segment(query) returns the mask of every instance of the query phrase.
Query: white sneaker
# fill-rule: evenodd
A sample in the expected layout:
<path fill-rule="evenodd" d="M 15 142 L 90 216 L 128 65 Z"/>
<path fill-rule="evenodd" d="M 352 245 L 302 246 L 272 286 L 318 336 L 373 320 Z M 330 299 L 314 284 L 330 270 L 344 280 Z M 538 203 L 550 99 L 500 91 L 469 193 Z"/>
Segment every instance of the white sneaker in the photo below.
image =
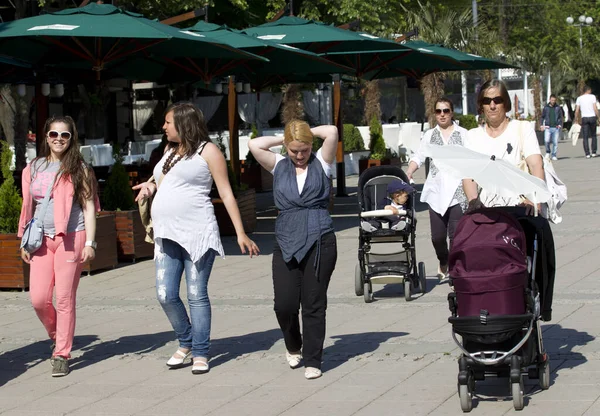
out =
<path fill-rule="evenodd" d="M 405 229 L 406 225 L 406 222 L 402 220 L 396 224 L 391 227 L 392 230 L 399 231 Z"/>
<path fill-rule="evenodd" d="M 318 378 L 322 376 L 322 372 L 320 369 L 312 367 L 307 367 L 305 370 L 305 378 L 310 380 Z"/>
<path fill-rule="evenodd" d="M 589 159 L 591 156 L 589 155 L 584 156 Z"/>
<path fill-rule="evenodd" d="M 546 158 L 544 159 L 550 160 L 550 154 L 546 153 L 544 157 Z"/>
<path fill-rule="evenodd" d="M 369 232 L 369 233 L 373 232 L 377 230 L 374 226 L 367 221 L 361 221 L 361 227 L 365 232 Z"/>
<path fill-rule="evenodd" d="M 554 156 L 550 159 L 553 161 L 557 161 L 558 160 L 556 156 Z"/>
<path fill-rule="evenodd" d="M 598 154 L 592 153 L 591 156 L 593 158 L 595 158 L 597 155 Z"/>

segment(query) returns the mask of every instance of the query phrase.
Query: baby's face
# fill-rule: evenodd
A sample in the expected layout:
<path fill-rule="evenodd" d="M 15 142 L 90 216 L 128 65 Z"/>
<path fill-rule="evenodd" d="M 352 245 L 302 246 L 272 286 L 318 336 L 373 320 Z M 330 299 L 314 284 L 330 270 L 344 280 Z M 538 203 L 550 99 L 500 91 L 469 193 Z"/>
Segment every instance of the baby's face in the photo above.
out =
<path fill-rule="evenodd" d="M 403 205 L 407 202 L 408 198 L 408 193 L 403 191 L 398 192 L 394 193 L 391 195 L 393 202 L 399 205 Z"/>

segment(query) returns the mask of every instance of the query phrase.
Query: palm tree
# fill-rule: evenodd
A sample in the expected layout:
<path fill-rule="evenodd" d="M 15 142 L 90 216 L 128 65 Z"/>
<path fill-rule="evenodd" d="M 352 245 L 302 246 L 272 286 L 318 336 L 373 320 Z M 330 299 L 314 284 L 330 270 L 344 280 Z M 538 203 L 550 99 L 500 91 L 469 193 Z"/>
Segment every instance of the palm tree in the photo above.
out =
<path fill-rule="evenodd" d="M 417 0 L 418 8 L 411 10 L 405 8 L 408 28 L 418 28 L 419 37 L 424 41 L 483 55 L 489 54 L 497 51 L 497 35 L 480 23 L 477 28 L 473 27 L 472 11 L 468 8 L 461 12 L 450 9 L 440 9 L 429 2 L 423 3 Z M 434 114 L 435 102 L 444 95 L 444 81 L 448 74 L 444 72 L 438 72 L 421 77 L 421 89 L 425 99 L 426 116 L 431 126 L 435 126 L 435 118 Z"/>

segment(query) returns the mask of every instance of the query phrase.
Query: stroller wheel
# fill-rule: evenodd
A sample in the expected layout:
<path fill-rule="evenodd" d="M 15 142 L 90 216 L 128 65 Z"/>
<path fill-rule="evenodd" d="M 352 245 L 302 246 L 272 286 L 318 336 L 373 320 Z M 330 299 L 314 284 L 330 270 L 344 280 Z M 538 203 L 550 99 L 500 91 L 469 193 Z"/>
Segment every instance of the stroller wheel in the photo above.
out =
<path fill-rule="evenodd" d="M 513 401 L 513 405 L 515 410 L 522 410 L 524 406 L 524 393 L 523 391 L 524 389 L 522 376 L 520 382 L 515 383 L 511 383 L 511 390 Z"/>
<path fill-rule="evenodd" d="M 418 274 L 421 293 L 424 294 L 427 292 L 427 281 L 425 269 L 425 265 L 423 262 L 419 262 L 418 265 Z"/>
<path fill-rule="evenodd" d="M 363 281 L 363 273 L 360 264 L 355 265 L 355 292 L 356 296 L 363 296 L 364 292 Z"/>
<path fill-rule="evenodd" d="M 550 386 L 550 363 L 548 354 L 545 353 L 546 359 L 543 363 L 538 366 L 539 383 L 541 390 L 547 390 Z"/>
<path fill-rule="evenodd" d="M 405 278 L 404 283 L 404 296 L 406 301 L 410 301 L 411 299 L 411 290 L 412 284 L 410 279 L 409 278 Z"/>
<path fill-rule="evenodd" d="M 364 298 L 365 303 L 371 303 L 373 300 L 372 286 L 369 281 L 363 284 Z"/>
<path fill-rule="evenodd" d="M 469 387 L 466 385 L 460 385 L 459 383 L 458 387 L 458 391 L 460 402 L 461 408 L 463 412 L 470 412 L 472 409 L 472 405 L 473 405 L 472 401 L 473 397 L 472 396 L 472 392 L 469 391 Z"/>

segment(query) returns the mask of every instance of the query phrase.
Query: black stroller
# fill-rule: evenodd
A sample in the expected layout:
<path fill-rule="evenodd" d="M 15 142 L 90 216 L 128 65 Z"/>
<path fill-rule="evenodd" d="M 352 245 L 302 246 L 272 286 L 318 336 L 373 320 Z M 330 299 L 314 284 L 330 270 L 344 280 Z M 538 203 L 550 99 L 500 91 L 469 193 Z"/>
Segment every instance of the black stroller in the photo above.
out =
<path fill-rule="evenodd" d="M 369 229 L 369 221 L 389 215 L 377 209 L 377 204 L 386 194 L 387 185 L 394 180 L 400 180 L 408 184 L 408 178 L 399 166 L 375 166 L 365 170 L 360 176 L 358 185 L 359 217 L 359 237 L 358 260 L 355 270 L 355 292 L 357 296 L 363 296 L 366 303 L 373 302 L 373 284 L 404 284 L 404 296 L 407 301 L 411 299 L 411 293 L 418 287 L 423 294 L 426 290 L 426 277 L 424 263 L 417 263 L 415 245 L 416 227 L 415 204 L 416 192 L 412 192 L 408 199 L 406 206 L 406 212 L 401 214 L 406 216 L 404 228 L 399 230 L 393 228 Z M 373 246 L 381 244 L 394 245 L 394 252 L 380 251 L 372 251 Z"/>
<path fill-rule="evenodd" d="M 514 408 L 520 411 L 524 406 L 524 389 L 523 376 L 527 375 L 529 379 L 538 379 L 540 388 L 544 390 L 550 387 L 550 365 L 549 356 L 544 349 L 540 321 L 550 321 L 555 268 L 554 245 L 548 221 L 543 218 L 527 216 L 520 207 L 481 210 L 486 219 L 493 218 L 495 209 L 509 214 L 515 225 L 514 229 L 525 237 L 525 246 L 521 250 L 526 278 L 520 290 L 515 291 L 516 287 L 513 279 L 510 285 L 499 281 L 506 278 L 490 270 L 480 278 L 463 279 L 460 290 L 455 274 L 459 274 L 455 265 L 457 261 L 471 264 L 486 263 L 485 259 L 479 258 L 476 253 L 466 251 L 451 253 L 451 281 L 455 286 L 455 292 L 449 294 L 448 299 L 452 316 L 448 319 L 452 326 L 452 337 L 464 354 L 459 358 L 458 393 L 463 412 L 470 412 L 477 381 L 483 381 L 487 376 L 508 377 Z M 494 308 L 511 308 L 510 303 L 520 298 L 524 300 L 519 312 L 491 313 Z M 463 227 L 465 236 L 471 239 L 471 247 L 479 243 L 473 228 Z M 457 227 L 453 248 L 458 252 L 461 224 L 466 219 L 466 214 Z M 494 285 L 495 291 L 482 291 L 483 285 Z M 505 236 L 507 232 L 501 232 L 499 237 L 514 244 L 513 240 Z M 502 299 L 501 291 L 512 291 Z M 499 246 L 494 250 L 504 250 Z M 458 334 L 463 340 L 457 340 Z M 487 234 L 491 233 L 488 227 Z"/>

